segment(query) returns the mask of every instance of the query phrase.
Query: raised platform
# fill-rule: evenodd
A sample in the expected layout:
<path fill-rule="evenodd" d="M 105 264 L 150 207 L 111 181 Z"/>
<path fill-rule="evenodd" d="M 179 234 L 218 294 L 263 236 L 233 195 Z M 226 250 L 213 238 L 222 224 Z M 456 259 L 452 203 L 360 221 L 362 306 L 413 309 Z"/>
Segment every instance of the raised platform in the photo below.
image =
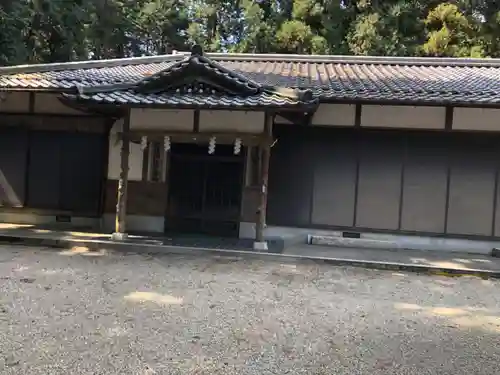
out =
<path fill-rule="evenodd" d="M 326 263 L 338 266 L 349 266 L 396 271 L 406 271 L 456 276 L 470 275 L 486 278 L 500 278 L 500 258 L 476 254 L 461 254 L 449 252 L 407 250 L 403 251 L 350 248 L 346 248 L 301 244 L 279 250 L 273 250 L 265 252 L 253 250 L 253 240 L 248 241 L 195 237 L 169 238 L 154 236 L 130 235 L 125 241 L 113 241 L 110 234 L 95 233 L 88 231 L 78 231 L 31 228 L 0 224 L 0 241 L 4 243 L 65 249 L 64 254 L 72 253 L 79 254 L 110 251 L 155 254 L 179 254 L 197 256 L 232 256 L 253 258 L 283 262 L 291 261 L 296 262 L 309 261 Z"/>
<path fill-rule="evenodd" d="M 500 247 L 500 242 L 493 240 L 481 240 L 422 236 L 412 235 L 367 233 L 335 232 L 331 233 L 315 233 L 309 234 L 306 242 L 311 245 L 327 246 L 345 248 L 353 248 L 409 251 L 418 250 L 469 254 L 492 255 L 494 248 Z"/>
<path fill-rule="evenodd" d="M 493 238 L 489 239 L 473 238 L 469 239 L 437 236 L 413 235 L 398 233 L 380 233 L 350 230 L 330 230 L 307 228 L 269 226 L 264 229 L 266 237 L 282 239 L 286 248 L 305 244 L 327 246 L 334 248 L 358 248 L 376 250 L 382 250 L 387 249 L 405 251 L 419 250 L 470 254 L 491 255 L 494 248 L 500 248 L 500 240 Z M 241 223 L 240 230 L 240 238 L 255 238 L 254 223 Z"/>
<path fill-rule="evenodd" d="M 250 239 L 231 238 L 199 235 L 166 235 L 142 233 L 129 234 L 124 239 L 118 239 L 112 234 L 95 232 L 90 228 L 59 225 L 55 226 L 36 226 L 19 224 L 0 224 L 0 241 L 13 243 L 20 242 L 29 242 L 47 246 L 57 246 L 64 247 L 76 242 L 81 246 L 93 247 L 100 244 L 109 246 L 126 245 L 162 246 L 182 248 L 195 248 L 221 250 L 254 251 L 254 240 Z M 279 238 L 266 238 L 267 253 L 282 253 L 285 247 L 285 242 Z"/>

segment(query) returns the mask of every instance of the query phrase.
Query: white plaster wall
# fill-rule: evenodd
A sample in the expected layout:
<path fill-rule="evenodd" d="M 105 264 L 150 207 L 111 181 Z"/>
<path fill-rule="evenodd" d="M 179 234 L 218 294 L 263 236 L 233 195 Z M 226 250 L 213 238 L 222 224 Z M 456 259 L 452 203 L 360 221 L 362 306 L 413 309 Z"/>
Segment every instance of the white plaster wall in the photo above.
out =
<path fill-rule="evenodd" d="M 311 124 L 319 126 L 346 126 L 350 127 L 355 125 L 355 118 L 356 106 L 353 104 L 320 104 L 313 117 Z M 274 122 L 277 124 L 293 124 L 288 120 L 278 115 L 276 115 Z"/>
<path fill-rule="evenodd" d="M 121 131 L 123 123 L 123 120 L 119 120 L 114 125 L 111 131 L 109 139 L 108 171 L 108 179 L 119 179 L 121 156 L 121 142 L 118 138 L 117 132 Z M 129 169 L 129 180 L 142 180 L 143 154 L 140 144 L 130 142 Z"/>
<path fill-rule="evenodd" d="M 409 129 L 445 129 L 445 117 L 446 107 L 404 106 L 365 105 L 361 107 L 361 127 L 368 127 L 404 128 Z"/>
<path fill-rule="evenodd" d="M 60 102 L 59 98 L 60 94 L 42 93 L 36 93 L 34 101 L 34 109 L 35 113 L 52 114 L 67 114 L 82 115 L 86 115 L 86 112 L 78 111 L 67 106 Z"/>
<path fill-rule="evenodd" d="M 140 108 L 136 109 L 132 109 L 130 113 L 130 126 L 131 130 L 160 130 L 181 131 L 185 131 L 189 132 L 193 131 L 194 123 L 194 111 L 190 110 L 147 109 Z"/>
<path fill-rule="evenodd" d="M 327 126 L 355 126 L 355 113 L 356 109 L 354 104 L 321 104 L 314 115 L 312 121 L 312 125 Z"/>
<path fill-rule="evenodd" d="M 263 112 L 229 111 L 202 111 L 200 113 L 200 122 L 199 126 L 200 132 L 231 132 L 235 131 L 241 133 L 262 133 L 264 129 L 265 114 Z"/>
<path fill-rule="evenodd" d="M 457 107 L 453 109 L 453 117 L 452 130 L 471 130 L 494 131 L 500 131 L 500 109 L 484 108 L 465 108 Z"/>
<path fill-rule="evenodd" d="M 4 99 L 0 99 L 0 112 L 13 112 L 11 113 L 28 112 L 29 110 L 29 93 L 21 92 L 4 92 Z"/>

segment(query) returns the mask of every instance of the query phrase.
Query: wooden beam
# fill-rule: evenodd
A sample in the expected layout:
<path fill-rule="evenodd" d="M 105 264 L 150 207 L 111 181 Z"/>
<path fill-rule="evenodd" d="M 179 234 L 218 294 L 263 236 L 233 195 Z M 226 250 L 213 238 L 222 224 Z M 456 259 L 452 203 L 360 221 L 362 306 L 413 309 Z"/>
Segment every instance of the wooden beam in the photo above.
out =
<path fill-rule="evenodd" d="M 445 125 L 444 127 L 445 131 L 452 131 L 453 129 L 453 118 L 454 114 L 453 107 L 448 107 L 450 106 L 446 107 L 445 118 Z"/>
<path fill-rule="evenodd" d="M 269 167 L 272 138 L 272 116 L 266 113 L 265 120 L 265 141 L 260 145 L 261 149 L 259 155 L 260 173 L 261 181 L 258 213 L 256 227 L 256 236 L 254 245 L 254 249 L 263 251 L 268 250 L 267 245 L 264 239 L 264 231 L 266 223 L 267 202 L 268 194 Z"/>
<path fill-rule="evenodd" d="M 36 130 L 49 130 L 74 132 L 107 133 L 107 125 L 109 118 L 98 116 L 92 116 L 56 115 L 28 114 L 24 113 L 17 114 L 10 113 L 0 113 L 0 123 L 4 123 L 13 126 Z"/>
<path fill-rule="evenodd" d="M 113 239 L 118 240 L 126 239 L 127 236 L 126 231 L 126 210 L 129 166 L 130 144 L 130 112 L 124 119 L 122 131 L 122 140 L 120 157 L 120 174 L 118 183 L 115 228 L 115 232 L 113 235 Z"/>
<path fill-rule="evenodd" d="M 30 114 L 34 114 L 35 112 L 35 94 L 34 92 L 30 92 L 29 95 L 29 112 Z"/>
<path fill-rule="evenodd" d="M 363 108 L 361 104 L 356 104 L 355 107 L 355 114 L 354 127 L 359 128 L 361 127 L 361 123 L 362 109 Z"/>
<path fill-rule="evenodd" d="M 150 158 L 151 148 L 153 147 L 153 143 L 148 139 L 147 145 L 143 152 L 142 174 L 142 181 L 148 181 L 149 179 L 149 172 Z"/>
<path fill-rule="evenodd" d="M 139 131 L 134 130 L 130 132 L 130 140 L 133 142 L 139 142 L 142 136 L 147 136 L 149 140 L 163 142 L 164 136 L 169 136 L 172 143 L 180 142 L 185 143 L 208 143 L 211 137 L 215 136 L 217 139 L 217 144 L 234 144 L 235 138 L 240 138 L 244 146 L 257 146 L 261 144 L 266 140 L 262 133 L 257 134 L 217 132 L 205 133 L 178 132 L 156 131 L 151 131 L 147 130 Z"/>
<path fill-rule="evenodd" d="M 193 113 L 193 132 L 195 133 L 199 133 L 200 131 L 200 110 L 195 110 Z"/>

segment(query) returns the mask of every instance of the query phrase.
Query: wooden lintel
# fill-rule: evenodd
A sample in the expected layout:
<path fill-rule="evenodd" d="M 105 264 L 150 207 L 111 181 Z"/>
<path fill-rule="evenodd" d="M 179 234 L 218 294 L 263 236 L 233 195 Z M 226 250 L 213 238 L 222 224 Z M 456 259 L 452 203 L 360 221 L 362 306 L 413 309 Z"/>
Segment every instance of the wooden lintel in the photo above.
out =
<path fill-rule="evenodd" d="M 197 133 L 186 131 L 179 131 L 157 130 L 151 130 L 147 129 L 141 130 L 134 130 L 129 131 L 131 135 L 137 135 L 156 136 L 160 137 L 167 136 L 177 136 L 200 137 L 209 137 L 213 136 L 236 137 L 261 137 L 262 133 L 237 132 L 217 131 L 203 132 Z"/>
<path fill-rule="evenodd" d="M 87 132 L 102 133 L 106 131 L 107 118 L 100 116 L 87 116 L 40 114 L 12 114 L 0 113 L 0 123 L 8 124 L 10 126 L 20 127 L 25 129 L 42 130 L 66 131 L 75 132 Z"/>
<path fill-rule="evenodd" d="M 145 131 L 131 131 L 129 135 L 131 141 L 139 141 L 144 136 L 148 137 L 148 140 L 153 141 L 162 141 L 166 135 L 171 138 L 171 142 L 198 143 L 209 142 L 211 137 L 216 137 L 217 143 L 224 144 L 233 144 L 236 138 L 240 138 L 243 144 L 247 146 L 259 145 L 263 143 L 265 139 L 264 134 L 232 133 L 193 133 Z"/>
<path fill-rule="evenodd" d="M 200 110 L 195 110 L 193 113 L 193 130 L 195 133 L 199 133 L 200 131 Z"/>

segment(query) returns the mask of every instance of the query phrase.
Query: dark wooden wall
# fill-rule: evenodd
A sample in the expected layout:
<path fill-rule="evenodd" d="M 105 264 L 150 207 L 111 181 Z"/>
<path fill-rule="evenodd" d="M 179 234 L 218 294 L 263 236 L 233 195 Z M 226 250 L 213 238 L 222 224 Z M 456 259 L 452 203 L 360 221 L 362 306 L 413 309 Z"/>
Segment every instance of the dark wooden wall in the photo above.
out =
<path fill-rule="evenodd" d="M 500 209 L 497 203 L 500 156 L 500 136 L 491 134 L 468 133 L 420 132 L 277 126 L 274 132 L 278 140 L 272 151 L 270 175 L 268 221 L 271 225 L 308 226 L 323 228 L 352 228 L 411 233 L 442 234 L 472 236 L 500 236 L 500 224 L 497 219 Z"/>
<path fill-rule="evenodd" d="M 99 131 L 86 131 L 81 128 L 79 132 L 71 131 L 72 118 L 66 120 L 67 127 L 65 131 L 58 129 L 51 130 L 50 124 L 43 126 L 36 126 L 40 119 L 30 125 L 29 121 L 23 118 L 24 123 L 19 126 L 0 126 L 0 206 L 6 208 L 18 208 L 65 212 L 82 215 L 95 216 L 100 214 L 107 159 L 107 133 L 103 121 L 101 121 Z"/>
<path fill-rule="evenodd" d="M 0 129 L 0 206 L 21 207 L 24 205 L 26 197 L 26 176 L 28 151 L 28 133 L 25 129 L 9 128 Z"/>
<path fill-rule="evenodd" d="M 127 206 L 127 214 L 134 215 L 156 216 L 163 217 L 165 214 L 167 202 L 167 187 L 165 182 L 135 181 L 128 181 Z M 116 213 L 116 208 L 118 180 L 107 180 L 106 184 L 105 203 L 104 209 L 106 213 Z"/>

